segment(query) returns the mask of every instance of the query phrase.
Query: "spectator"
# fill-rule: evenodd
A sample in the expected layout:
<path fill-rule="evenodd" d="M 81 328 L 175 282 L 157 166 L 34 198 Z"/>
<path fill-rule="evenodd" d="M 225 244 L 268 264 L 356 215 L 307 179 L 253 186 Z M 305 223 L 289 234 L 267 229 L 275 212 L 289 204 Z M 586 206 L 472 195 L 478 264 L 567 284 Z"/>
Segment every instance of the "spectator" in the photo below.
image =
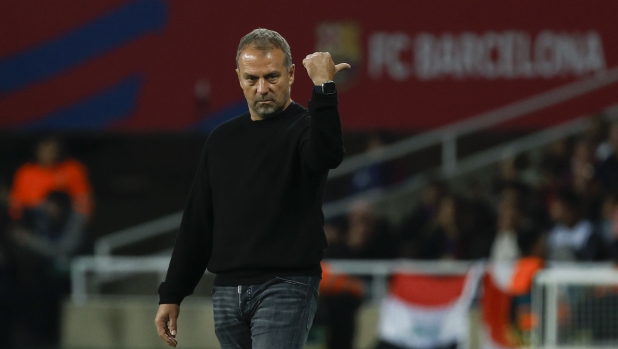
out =
<path fill-rule="evenodd" d="M 35 146 L 35 162 L 29 162 L 23 165 L 16 171 L 9 195 L 9 213 L 13 222 L 8 234 L 14 253 L 20 291 L 16 307 L 19 311 L 16 317 L 28 335 L 19 340 L 23 346 L 45 347 L 59 345 L 60 301 L 69 291 L 69 259 L 85 247 L 86 238 L 84 232 L 86 222 L 93 209 L 91 189 L 84 166 L 76 160 L 65 158 L 62 142 L 55 138 L 45 138 Z"/>
<path fill-rule="evenodd" d="M 69 194 L 72 200 L 74 209 L 79 213 L 87 217 L 92 213 L 93 207 L 91 188 L 85 168 L 79 161 L 65 157 L 62 143 L 57 138 L 46 138 L 37 143 L 35 154 L 36 162 L 30 162 L 23 165 L 18 169 L 14 177 L 14 182 L 10 192 L 9 207 L 10 213 L 13 220 L 19 220 L 25 209 L 32 209 L 42 204 L 49 194 L 54 191 L 63 191 Z"/>
<path fill-rule="evenodd" d="M 354 194 L 373 189 L 382 190 L 386 185 L 386 165 L 382 162 L 381 162 L 366 166 L 354 172 L 351 179 L 350 186 L 350 194 Z M 371 135 L 368 140 L 365 152 L 369 152 L 380 148 L 383 146 L 383 142 L 378 135 Z"/>
<path fill-rule="evenodd" d="M 345 236 L 345 247 L 340 253 L 339 258 L 356 259 L 384 259 L 393 258 L 395 254 L 394 251 L 393 240 L 387 223 L 384 219 L 377 217 L 373 207 L 368 201 L 358 201 L 353 203 L 348 214 L 347 228 L 347 232 Z"/>
<path fill-rule="evenodd" d="M 601 149 L 600 145 L 606 140 L 607 134 L 608 124 L 603 113 L 598 113 L 593 115 L 589 118 L 587 127 L 583 133 L 583 138 L 591 144 L 596 155 L 602 155 L 603 150 L 599 150 Z"/>
<path fill-rule="evenodd" d="M 349 349 L 353 348 L 353 341 L 356 331 L 356 318 L 358 310 L 363 300 L 365 287 L 362 280 L 356 277 L 343 274 L 333 273 L 327 263 L 323 261 L 322 266 L 323 271 L 322 280 L 320 287 L 320 296 L 316 318 L 314 322 L 319 326 L 326 328 L 326 347 L 330 349 Z"/>
<path fill-rule="evenodd" d="M 27 338 L 31 346 L 56 346 L 59 340 L 60 306 L 62 298 L 68 294 L 70 289 L 69 270 L 69 259 L 79 252 L 84 244 L 85 237 L 83 228 L 85 216 L 74 211 L 68 194 L 61 192 L 51 192 L 43 203 L 35 208 L 24 210 L 19 221 L 9 230 L 9 236 L 12 241 L 16 252 L 20 283 L 21 312 L 21 319 L 26 331 L 32 335 Z"/>
<path fill-rule="evenodd" d="M 596 161 L 594 157 L 592 144 L 586 140 L 581 140 L 576 143 L 571 162 L 571 186 L 580 199 L 581 208 L 581 212 L 584 218 L 594 221 L 598 220 L 600 212 L 602 198 L 601 193 L 602 189 L 601 184 L 597 179 L 596 166 Z"/>
<path fill-rule="evenodd" d="M 598 168 L 599 173 L 598 176 L 606 189 L 614 190 L 618 190 L 618 121 L 615 121 L 611 126 L 607 142 L 603 143 L 607 149 L 606 156 L 602 158 Z"/>
<path fill-rule="evenodd" d="M 420 239 L 416 256 L 421 259 L 427 259 L 431 260 L 442 259 L 465 259 L 466 255 L 463 247 L 461 226 L 459 220 L 460 218 L 458 214 L 459 206 L 459 200 L 452 194 L 441 199 L 437 213 L 432 221 L 427 224 L 422 230 Z"/>
<path fill-rule="evenodd" d="M 521 253 L 521 257 L 517 261 L 515 265 L 515 272 L 511 284 L 512 299 L 510 308 L 511 322 L 513 325 L 513 335 L 517 343 L 521 346 L 529 346 L 531 333 L 535 325 L 535 315 L 532 311 L 532 286 L 534 277 L 544 266 L 546 254 L 546 246 L 544 237 L 538 229 L 526 229 L 518 231 L 517 238 L 517 243 L 518 249 Z"/>
<path fill-rule="evenodd" d="M 480 184 L 476 181 L 472 181 L 468 183 L 467 197 L 464 204 L 461 208 L 461 218 L 462 231 L 468 233 L 462 237 L 466 254 L 465 259 L 471 259 L 488 258 L 492 242 L 495 236 L 496 218 L 495 210 L 483 196 L 483 192 Z"/>
<path fill-rule="evenodd" d="M 591 143 L 584 139 L 577 141 L 573 150 L 573 154 L 570 161 L 570 170 L 572 182 L 575 186 L 579 185 L 579 181 L 591 180 L 595 174 L 595 159 L 593 153 L 593 147 Z"/>
<path fill-rule="evenodd" d="M 323 272 L 318 307 L 312 331 L 324 328 L 326 348 L 333 349 L 351 349 L 356 329 L 356 315 L 364 296 L 364 288 L 363 281 L 356 277 L 338 273 L 333 273 L 327 261 L 322 261 L 322 268 Z M 336 219 L 325 223 L 324 228 L 328 243 L 328 247 L 325 253 L 325 258 L 329 259 L 346 258 L 354 258 L 355 254 L 349 247 L 343 224 Z"/>
<path fill-rule="evenodd" d="M 559 141 L 547 148 L 545 156 L 549 162 L 548 167 L 540 171 L 530 168 L 531 161 L 529 156 L 522 154 L 515 157 L 510 157 L 503 160 L 500 166 L 500 178 L 494 187 L 494 191 L 500 195 L 515 195 L 520 216 L 530 221 L 526 224 L 533 224 L 540 227 L 549 227 L 543 195 L 544 189 L 551 193 L 553 188 L 559 187 L 568 177 L 568 153 L 566 153 L 566 141 Z"/>
<path fill-rule="evenodd" d="M 503 185 L 511 185 L 516 183 L 521 186 L 536 188 L 541 184 L 541 176 L 538 168 L 534 167 L 530 154 L 521 153 L 515 156 L 504 158 L 500 166 L 501 181 Z"/>
<path fill-rule="evenodd" d="M 569 148 L 567 140 L 563 138 L 551 144 L 545 148 L 541 163 L 541 176 L 542 185 L 546 187 L 554 187 L 562 185 L 569 173 Z"/>
<path fill-rule="evenodd" d="M 521 161 L 522 157 L 507 157 L 500 162 L 499 166 L 500 174 L 500 178 L 501 182 L 512 183 L 519 182 L 519 171 L 521 166 L 523 165 Z"/>
<path fill-rule="evenodd" d="M 618 198 L 615 193 L 609 192 L 611 193 L 606 194 L 602 204 L 601 215 L 601 219 L 598 221 L 596 230 L 598 231 L 603 241 L 608 245 L 612 244 L 614 233 L 614 219 L 616 219 L 618 224 Z"/>
<path fill-rule="evenodd" d="M 498 206 L 498 211 L 497 232 L 491 248 L 490 260 L 495 261 L 507 261 L 512 262 L 516 260 L 522 255 L 517 243 L 518 237 L 517 231 L 518 229 L 518 224 L 522 218 L 519 206 L 519 193 L 512 187 L 503 190 L 501 199 Z"/>
<path fill-rule="evenodd" d="M 618 193 L 614 192 L 610 192 L 606 196 L 603 202 L 602 209 L 602 216 L 600 221 L 599 221 L 597 229 L 605 245 L 609 246 L 612 259 L 618 260 Z"/>
<path fill-rule="evenodd" d="M 604 256 L 604 247 L 600 238 L 595 232 L 593 224 L 582 216 L 579 199 L 575 193 L 570 189 L 565 189 L 560 191 L 551 204 L 550 209 L 550 216 L 555 223 L 554 227 L 550 230 L 548 238 L 548 259 L 555 261 L 590 261 L 602 259 Z"/>
<path fill-rule="evenodd" d="M 434 219 L 436 213 L 440 202 L 445 193 L 445 188 L 444 183 L 437 181 L 428 184 L 423 193 L 420 201 L 418 205 L 404 220 L 397 235 L 398 244 L 398 256 L 405 258 L 412 258 L 416 257 L 417 245 L 420 238 L 420 233 L 422 228 Z"/>
<path fill-rule="evenodd" d="M 336 220 L 330 220 L 324 223 L 324 227 L 325 235 L 327 240 L 328 246 L 325 252 L 325 258 L 345 258 L 347 255 L 347 246 L 346 235 L 344 231 L 344 224 Z"/>
<path fill-rule="evenodd" d="M 618 125 L 618 121 L 614 121 L 611 125 L 606 122 L 602 119 L 603 124 L 601 126 L 603 131 L 599 133 L 603 138 L 596 142 L 595 143 L 596 147 L 595 152 L 595 156 L 597 160 L 601 162 L 605 160 L 614 153 L 614 148 L 611 141 L 612 136 L 612 132 L 617 132 L 611 130 Z M 614 137 L 618 135 L 617 133 Z"/>

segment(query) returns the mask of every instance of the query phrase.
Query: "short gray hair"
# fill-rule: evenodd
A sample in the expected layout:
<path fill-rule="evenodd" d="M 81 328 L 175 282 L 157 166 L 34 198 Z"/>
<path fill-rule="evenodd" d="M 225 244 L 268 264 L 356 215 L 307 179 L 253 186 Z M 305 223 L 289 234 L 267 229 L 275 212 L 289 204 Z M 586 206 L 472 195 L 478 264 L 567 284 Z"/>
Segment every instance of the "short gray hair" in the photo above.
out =
<path fill-rule="evenodd" d="M 241 40 L 238 47 L 236 57 L 237 69 L 241 52 L 246 48 L 251 45 L 257 49 L 263 51 L 269 51 L 276 48 L 281 50 L 285 54 L 284 64 L 288 70 L 292 65 L 292 58 L 289 44 L 287 42 L 278 32 L 262 28 L 258 28 L 244 36 Z"/>

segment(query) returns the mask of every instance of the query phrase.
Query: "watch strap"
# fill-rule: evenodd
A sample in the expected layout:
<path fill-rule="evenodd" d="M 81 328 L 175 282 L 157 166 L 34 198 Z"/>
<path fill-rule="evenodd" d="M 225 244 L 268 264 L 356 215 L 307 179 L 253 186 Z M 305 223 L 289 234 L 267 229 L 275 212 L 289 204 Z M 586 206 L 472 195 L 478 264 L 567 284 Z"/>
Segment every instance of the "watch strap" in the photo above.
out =
<path fill-rule="evenodd" d="M 331 80 L 332 81 L 327 81 L 320 85 L 314 85 L 314 91 L 321 94 L 334 94 L 336 93 L 335 82 Z"/>

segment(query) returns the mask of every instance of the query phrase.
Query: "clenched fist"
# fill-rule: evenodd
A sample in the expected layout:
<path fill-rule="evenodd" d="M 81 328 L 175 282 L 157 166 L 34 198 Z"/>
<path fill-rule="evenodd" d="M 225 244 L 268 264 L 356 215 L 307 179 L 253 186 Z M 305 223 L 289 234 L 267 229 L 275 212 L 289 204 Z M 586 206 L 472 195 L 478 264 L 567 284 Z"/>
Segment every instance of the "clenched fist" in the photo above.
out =
<path fill-rule="evenodd" d="M 303 64 L 310 78 L 316 86 L 324 83 L 324 82 L 333 80 L 336 73 L 342 70 L 352 68 L 348 63 L 342 63 L 335 65 L 329 52 L 317 52 L 306 56 L 306 57 L 303 61 Z"/>

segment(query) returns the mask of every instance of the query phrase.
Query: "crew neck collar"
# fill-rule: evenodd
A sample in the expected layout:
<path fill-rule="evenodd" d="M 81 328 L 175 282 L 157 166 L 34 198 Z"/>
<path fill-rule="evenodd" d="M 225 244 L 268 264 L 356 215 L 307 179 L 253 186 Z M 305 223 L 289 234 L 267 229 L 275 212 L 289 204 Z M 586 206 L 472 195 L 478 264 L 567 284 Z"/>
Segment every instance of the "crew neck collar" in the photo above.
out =
<path fill-rule="evenodd" d="M 256 124 L 267 123 L 270 121 L 280 120 L 293 113 L 298 110 L 298 104 L 292 100 L 291 102 L 283 111 L 276 115 L 272 117 L 264 119 L 258 120 L 253 120 L 249 111 L 248 113 L 248 117 L 247 119 L 252 123 Z"/>

